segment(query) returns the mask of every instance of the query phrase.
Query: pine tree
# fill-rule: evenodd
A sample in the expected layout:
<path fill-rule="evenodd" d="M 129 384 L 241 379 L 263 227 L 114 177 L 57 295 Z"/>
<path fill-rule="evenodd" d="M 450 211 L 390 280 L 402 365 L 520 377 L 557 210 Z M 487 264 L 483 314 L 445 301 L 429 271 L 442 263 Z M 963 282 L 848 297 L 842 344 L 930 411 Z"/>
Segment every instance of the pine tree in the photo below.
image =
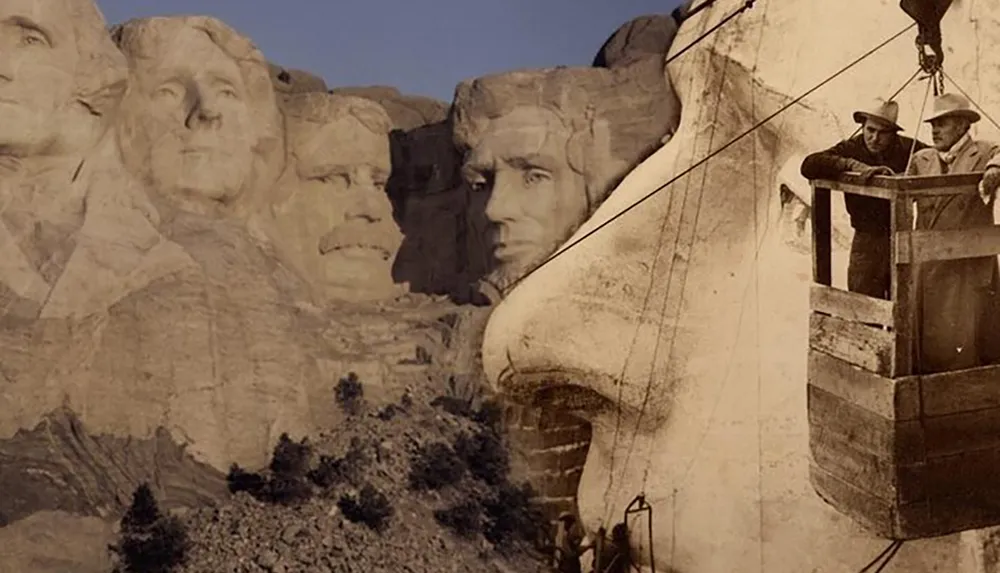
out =
<path fill-rule="evenodd" d="M 133 500 L 131 505 L 122 519 L 121 523 L 123 531 L 143 531 L 149 528 L 160 519 L 161 515 L 158 505 L 150 487 L 147 482 L 143 482 L 138 487 L 133 494 Z"/>

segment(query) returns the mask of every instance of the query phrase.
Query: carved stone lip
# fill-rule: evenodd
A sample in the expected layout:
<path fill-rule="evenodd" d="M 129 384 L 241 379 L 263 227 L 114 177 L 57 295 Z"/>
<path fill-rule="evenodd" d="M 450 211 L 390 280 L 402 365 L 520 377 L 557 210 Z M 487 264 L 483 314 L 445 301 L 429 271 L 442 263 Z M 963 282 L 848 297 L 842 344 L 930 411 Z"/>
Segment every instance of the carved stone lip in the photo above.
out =
<path fill-rule="evenodd" d="M 358 251 L 369 251 L 380 255 L 383 260 L 387 260 L 391 255 L 388 250 L 381 246 L 362 242 L 338 242 L 327 239 L 328 235 L 319 243 L 319 251 L 322 256 L 332 252 L 349 250 Z"/>

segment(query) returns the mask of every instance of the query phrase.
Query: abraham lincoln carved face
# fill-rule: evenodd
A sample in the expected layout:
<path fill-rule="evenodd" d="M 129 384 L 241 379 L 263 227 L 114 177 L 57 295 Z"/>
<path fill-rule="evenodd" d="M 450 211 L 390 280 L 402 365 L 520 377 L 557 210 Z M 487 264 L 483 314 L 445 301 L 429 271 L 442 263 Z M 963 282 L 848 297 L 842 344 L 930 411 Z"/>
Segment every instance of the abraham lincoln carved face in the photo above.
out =
<path fill-rule="evenodd" d="M 676 108 L 673 93 L 659 72 L 662 63 L 650 59 L 616 70 L 599 68 L 560 68 L 502 73 L 464 81 L 457 88 L 451 116 L 454 144 L 463 157 L 462 177 L 471 191 L 470 211 L 471 235 L 484 245 L 488 262 L 485 280 L 502 293 L 548 258 L 604 200 L 616 181 L 657 146 L 664 134 L 673 128 Z"/>

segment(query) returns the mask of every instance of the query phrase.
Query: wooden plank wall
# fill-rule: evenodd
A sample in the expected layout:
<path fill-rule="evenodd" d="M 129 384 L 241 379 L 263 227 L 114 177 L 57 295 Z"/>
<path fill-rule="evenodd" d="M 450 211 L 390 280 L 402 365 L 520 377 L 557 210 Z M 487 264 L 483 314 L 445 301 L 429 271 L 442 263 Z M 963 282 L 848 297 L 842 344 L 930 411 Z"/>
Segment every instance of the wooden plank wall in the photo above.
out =
<path fill-rule="evenodd" d="M 1000 249 L 1000 226 L 966 231 L 914 231 L 913 198 L 931 195 L 951 195 L 973 192 L 979 174 L 930 178 L 877 178 L 872 184 L 853 180 L 813 182 L 813 282 L 811 298 L 808 404 L 811 455 L 810 478 L 817 494 L 840 511 L 879 534 L 898 539 L 922 538 L 1000 524 L 1000 365 L 917 377 L 916 365 L 920 350 L 917 326 L 921 321 L 916 296 L 920 289 L 919 262 L 996 254 Z M 831 288 L 830 231 L 830 189 L 890 199 L 893 234 L 891 302 Z"/>

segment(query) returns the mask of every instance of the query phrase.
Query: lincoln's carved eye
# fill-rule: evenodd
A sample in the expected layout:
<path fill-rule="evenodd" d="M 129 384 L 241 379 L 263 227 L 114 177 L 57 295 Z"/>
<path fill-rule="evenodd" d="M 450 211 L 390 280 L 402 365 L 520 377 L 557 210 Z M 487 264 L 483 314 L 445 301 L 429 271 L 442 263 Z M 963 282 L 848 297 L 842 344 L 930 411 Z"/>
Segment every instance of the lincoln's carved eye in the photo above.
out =
<path fill-rule="evenodd" d="M 536 168 L 532 168 L 524 171 L 524 180 L 527 185 L 536 185 L 551 179 L 551 174 L 543 169 Z"/>

